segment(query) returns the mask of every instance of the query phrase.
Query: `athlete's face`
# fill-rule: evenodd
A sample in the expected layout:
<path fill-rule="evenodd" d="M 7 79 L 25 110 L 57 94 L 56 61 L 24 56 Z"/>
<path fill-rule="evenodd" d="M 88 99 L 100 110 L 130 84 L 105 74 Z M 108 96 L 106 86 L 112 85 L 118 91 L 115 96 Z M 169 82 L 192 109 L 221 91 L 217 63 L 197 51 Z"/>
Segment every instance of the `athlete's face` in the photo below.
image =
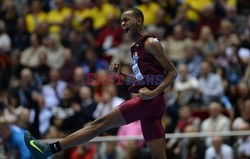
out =
<path fill-rule="evenodd" d="M 121 25 L 123 29 L 126 33 L 126 35 L 131 36 L 129 37 L 133 36 L 136 31 L 138 25 L 138 21 L 136 17 L 133 15 L 133 11 L 127 11 L 123 13 L 121 17 Z"/>

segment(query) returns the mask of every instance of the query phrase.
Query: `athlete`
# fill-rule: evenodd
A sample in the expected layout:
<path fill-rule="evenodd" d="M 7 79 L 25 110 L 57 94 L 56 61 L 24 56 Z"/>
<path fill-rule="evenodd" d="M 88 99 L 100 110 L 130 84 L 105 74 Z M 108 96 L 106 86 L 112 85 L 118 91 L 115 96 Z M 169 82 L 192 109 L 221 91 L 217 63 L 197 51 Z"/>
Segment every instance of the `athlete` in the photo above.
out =
<path fill-rule="evenodd" d="M 161 123 L 161 119 L 165 111 L 164 91 L 175 79 L 177 75 L 176 70 L 164 52 L 162 46 L 155 36 L 148 34 L 144 29 L 143 24 L 144 18 L 143 13 L 138 9 L 134 8 L 124 12 L 121 17 L 121 23 L 122 27 L 126 33 L 134 42 L 133 46 L 131 48 L 131 54 L 133 58 L 133 62 L 132 69 L 135 75 L 131 76 L 120 72 L 120 65 L 116 63 L 110 63 L 109 70 L 116 75 L 123 75 L 130 78 L 135 78 L 135 82 L 129 87 L 128 91 L 138 93 L 139 95 L 122 103 L 109 114 L 94 121 L 89 125 L 62 139 L 61 140 L 51 144 L 43 144 L 33 138 L 29 132 L 26 132 L 24 136 L 25 142 L 31 153 L 35 159 L 44 159 L 58 152 L 75 146 L 87 142 L 99 134 L 108 129 L 121 126 L 135 121 L 140 120 L 144 138 L 150 150 L 153 159 L 167 159 L 165 151 L 165 135 L 163 127 Z M 146 82 L 148 75 L 155 77 L 153 84 Z M 159 77 L 163 78 L 159 84 Z"/>

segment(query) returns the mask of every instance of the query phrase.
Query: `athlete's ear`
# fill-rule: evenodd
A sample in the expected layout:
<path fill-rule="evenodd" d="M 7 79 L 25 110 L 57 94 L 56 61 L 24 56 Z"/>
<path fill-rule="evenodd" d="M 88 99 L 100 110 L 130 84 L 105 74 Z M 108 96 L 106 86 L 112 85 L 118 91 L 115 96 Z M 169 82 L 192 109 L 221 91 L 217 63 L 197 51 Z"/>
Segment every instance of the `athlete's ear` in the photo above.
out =
<path fill-rule="evenodd" d="M 137 20 L 137 26 L 143 25 L 142 24 L 142 20 L 143 19 L 139 18 Z"/>

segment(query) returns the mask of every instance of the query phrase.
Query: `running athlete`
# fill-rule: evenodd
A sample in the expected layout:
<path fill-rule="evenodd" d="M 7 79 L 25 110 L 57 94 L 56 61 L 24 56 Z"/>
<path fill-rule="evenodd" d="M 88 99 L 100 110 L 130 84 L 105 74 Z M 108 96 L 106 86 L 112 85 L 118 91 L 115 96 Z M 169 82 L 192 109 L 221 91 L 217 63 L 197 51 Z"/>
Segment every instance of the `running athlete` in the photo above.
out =
<path fill-rule="evenodd" d="M 44 159 L 58 152 L 75 146 L 87 142 L 99 134 L 108 129 L 121 126 L 135 121 L 140 120 L 144 138 L 150 150 L 153 159 L 167 159 L 165 151 L 165 135 L 163 127 L 161 123 L 161 119 L 165 111 L 164 90 L 173 82 L 177 75 L 176 70 L 164 52 L 160 43 L 156 37 L 147 33 L 144 29 L 143 25 L 144 17 L 142 12 L 138 9 L 134 8 L 124 12 L 121 17 L 121 23 L 122 27 L 126 33 L 134 42 L 133 46 L 131 48 L 131 52 L 133 59 L 132 69 L 134 73 L 135 82 L 129 89 L 129 91 L 138 93 L 139 95 L 122 103 L 109 114 L 94 121 L 89 125 L 64 138 L 61 140 L 51 144 L 43 144 L 33 138 L 29 132 L 26 132 L 24 136 L 25 142 L 30 151 L 35 159 Z M 145 83 L 147 75 L 159 76 L 157 75 L 163 75 L 162 80 L 158 85 Z M 116 63 L 111 63 L 109 69 L 114 75 L 124 75 L 130 78 L 132 77 L 120 72 L 120 65 Z"/>

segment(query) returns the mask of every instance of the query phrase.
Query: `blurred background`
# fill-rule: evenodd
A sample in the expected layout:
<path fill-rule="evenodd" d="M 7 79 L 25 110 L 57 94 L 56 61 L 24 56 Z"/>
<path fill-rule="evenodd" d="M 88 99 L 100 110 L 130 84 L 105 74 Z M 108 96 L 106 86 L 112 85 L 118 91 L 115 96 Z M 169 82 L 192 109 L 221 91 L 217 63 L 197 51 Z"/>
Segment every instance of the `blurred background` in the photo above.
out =
<path fill-rule="evenodd" d="M 250 0 L 119 0 L 0 0 L 0 159 L 31 159 L 30 155 L 24 145 L 22 137 L 24 130 L 29 130 L 37 138 L 61 138 L 79 129 L 95 119 L 105 115 L 125 100 L 137 95 L 128 93 L 126 85 L 86 85 L 86 74 L 95 73 L 104 77 L 108 75 L 108 66 L 110 62 L 119 62 L 124 72 L 131 73 L 130 67 L 131 63 L 130 47 L 132 43 L 123 33 L 120 23 L 120 17 L 122 12 L 130 8 L 137 7 L 144 13 L 146 30 L 156 35 L 161 42 L 165 51 L 178 70 L 178 76 L 175 82 L 165 91 L 166 107 L 166 115 L 162 121 L 167 133 L 192 133 L 218 131 L 233 131 L 250 130 Z M 200 138 L 168 139 L 166 145 L 166 151 L 170 159 L 232 159 L 250 159 L 250 136 L 238 137 L 216 137 Z M 84 144 L 58 154 L 54 158 L 77 159 L 146 159 L 151 157 L 143 141 L 133 141 L 90 143 Z M 140 122 L 135 123 L 102 133 L 101 136 L 118 136 L 141 135 Z"/>

